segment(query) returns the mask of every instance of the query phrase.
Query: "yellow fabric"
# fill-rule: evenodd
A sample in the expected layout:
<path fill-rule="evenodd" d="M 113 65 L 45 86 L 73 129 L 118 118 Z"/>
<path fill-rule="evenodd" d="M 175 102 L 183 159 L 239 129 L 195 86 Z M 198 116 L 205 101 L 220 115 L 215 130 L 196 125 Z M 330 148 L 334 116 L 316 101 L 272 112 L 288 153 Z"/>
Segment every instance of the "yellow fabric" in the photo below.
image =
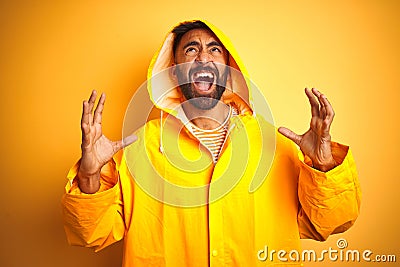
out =
<path fill-rule="evenodd" d="M 231 125 L 236 125 L 230 133 L 217 163 L 213 166 L 211 156 L 193 135 L 185 128 L 177 134 L 182 125 L 181 121 L 172 117 L 167 127 L 162 128 L 164 144 L 169 144 L 168 139 L 178 137 L 182 155 L 195 163 L 188 166 L 199 171 L 185 170 L 174 165 L 177 155 L 160 152 L 160 123 L 160 119 L 151 121 L 138 131 L 138 141 L 116 154 L 110 162 L 101 169 L 101 189 L 97 193 L 90 195 L 81 192 L 75 179 L 79 162 L 69 171 L 66 191 L 62 199 L 66 235 L 70 244 L 91 247 L 97 251 L 116 241 L 124 239 L 124 251 L 123 266 L 214 266 L 265 266 L 269 264 L 298 266 L 300 262 L 259 261 L 256 253 L 267 245 L 269 249 L 300 250 L 300 238 L 311 238 L 324 241 L 330 234 L 345 231 L 353 224 L 359 213 L 361 194 L 355 165 L 350 149 L 346 146 L 336 143 L 331 143 L 335 159 L 340 165 L 326 173 L 313 169 L 291 141 L 278 134 L 264 137 L 268 140 L 274 140 L 273 144 L 262 143 L 262 131 L 276 132 L 268 123 L 262 124 L 250 113 L 248 103 L 242 103 L 245 112 L 232 118 Z M 234 174 L 237 169 L 229 164 L 236 155 L 241 154 L 235 145 L 245 131 L 250 141 L 246 168 L 242 173 L 240 181 L 224 196 L 213 200 L 210 204 L 187 207 L 168 205 L 152 197 L 146 189 L 148 185 L 166 200 L 174 200 L 177 204 L 181 200 L 199 197 L 198 195 L 177 195 L 166 186 L 166 182 L 156 183 L 156 176 L 160 175 L 166 181 L 183 186 L 202 186 Z M 255 174 L 263 149 L 273 149 L 275 145 L 276 149 L 271 168 L 265 180 L 254 193 L 249 193 L 249 186 Z M 212 199 L 219 194 L 217 187 L 210 186 L 204 198 Z M 229 51 L 230 46 L 222 36 L 213 28 Z M 158 60 L 156 55 L 150 66 Z M 236 57 L 236 64 L 241 65 Z"/>

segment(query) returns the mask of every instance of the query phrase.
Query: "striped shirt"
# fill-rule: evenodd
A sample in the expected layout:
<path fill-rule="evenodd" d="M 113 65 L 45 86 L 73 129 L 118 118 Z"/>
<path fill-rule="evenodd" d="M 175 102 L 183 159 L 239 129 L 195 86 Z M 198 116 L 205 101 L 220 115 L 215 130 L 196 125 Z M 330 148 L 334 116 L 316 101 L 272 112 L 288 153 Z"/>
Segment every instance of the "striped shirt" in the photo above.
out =
<path fill-rule="evenodd" d="M 218 159 L 223 145 L 227 136 L 229 125 L 229 121 L 231 117 L 236 115 L 239 113 L 235 108 L 231 107 L 228 115 L 224 122 L 219 126 L 217 128 L 208 130 L 200 128 L 190 122 L 187 125 L 188 128 L 199 141 L 209 150 L 212 155 L 214 164 Z"/>

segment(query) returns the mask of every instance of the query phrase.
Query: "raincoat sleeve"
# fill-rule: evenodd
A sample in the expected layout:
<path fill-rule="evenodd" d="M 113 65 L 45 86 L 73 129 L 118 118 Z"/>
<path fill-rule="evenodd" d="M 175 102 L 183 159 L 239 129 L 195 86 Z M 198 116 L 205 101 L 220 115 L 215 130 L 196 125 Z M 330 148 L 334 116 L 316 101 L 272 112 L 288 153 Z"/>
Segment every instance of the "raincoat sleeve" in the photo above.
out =
<path fill-rule="evenodd" d="M 118 169 L 116 156 L 111 161 L 104 166 L 101 171 L 101 185 L 99 191 L 94 194 L 86 194 L 80 191 L 76 177 L 79 166 L 79 162 L 74 165 L 68 174 L 68 182 L 65 188 L 65 192 L 62 198 L 62 203 L 64 226 L 68 241 L 72 245 L 76 245 L 94 248 L 97 251 L 117 241 L 122 239 L 125 231 L 123 216 L 123 205 L 118 173 Z"/>
<path fill-rule="evenodd" d="M 311 161 L 308 157 L 304 158 L 301 152 L 298 153 L 299 160 L 299 175 L 298 194 L 300 203 L 300 207 L 298 217 L 298 223 L 301 238 L 309 238 L 321 241 L 325 240 L 332 234 L 344 232 L 353 225 L 359 213 L 361 194 L 355 163 L 349 147 L 336 143 L 332 142 L 332 150 L 334 159 L 339 165 L 327 172 L 321 172 L 311 167 Z"/>

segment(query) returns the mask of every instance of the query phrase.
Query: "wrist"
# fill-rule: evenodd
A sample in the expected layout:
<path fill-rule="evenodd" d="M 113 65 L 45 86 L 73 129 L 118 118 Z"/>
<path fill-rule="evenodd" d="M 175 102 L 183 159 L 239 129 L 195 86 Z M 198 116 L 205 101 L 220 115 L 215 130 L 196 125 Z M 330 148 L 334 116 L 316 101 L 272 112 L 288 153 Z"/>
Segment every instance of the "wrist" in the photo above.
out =
<path fill-rule="evenodd" d="M 324 162 L 314 162 L 312 163 L 312 167 L 322 172 L 326 172 L 331 170 L 337 166 L 337 164 L 333 157 L 328 161 Z"/>
<path fill-rule="evenodd" d="M 100 186 L 100 172 L 92 173 L 86 173 L 79 171 L 77 175 L 78 181 L 78 185 L 80 189 L 83 193 L 91 194 L 95 193 L 99 190 Z"/>
<path fill-rule="evenodd" d="M 79 169 L 77 175 L 79 179 L 86 180 L 94 180 L 99 179 L 100 175 L 100 171 L 92 172 L 86 172 Z"/>

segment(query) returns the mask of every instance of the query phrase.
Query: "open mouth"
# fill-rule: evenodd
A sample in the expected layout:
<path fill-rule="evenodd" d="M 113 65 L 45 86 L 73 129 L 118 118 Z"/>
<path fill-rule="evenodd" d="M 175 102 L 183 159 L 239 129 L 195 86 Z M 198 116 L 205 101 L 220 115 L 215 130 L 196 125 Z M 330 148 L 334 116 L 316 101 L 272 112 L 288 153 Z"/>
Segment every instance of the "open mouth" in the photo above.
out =
<path fill-rule="evenodd" d="M 203 71 L 200 71 L 193 73 L 192 78 L 192 80 L 195 86 L 199 91 L 206 92 L 211 89 L 212 86 L 215 82 L 215 75 L 213 72 L 209 71 L 201 70 Z"/>

